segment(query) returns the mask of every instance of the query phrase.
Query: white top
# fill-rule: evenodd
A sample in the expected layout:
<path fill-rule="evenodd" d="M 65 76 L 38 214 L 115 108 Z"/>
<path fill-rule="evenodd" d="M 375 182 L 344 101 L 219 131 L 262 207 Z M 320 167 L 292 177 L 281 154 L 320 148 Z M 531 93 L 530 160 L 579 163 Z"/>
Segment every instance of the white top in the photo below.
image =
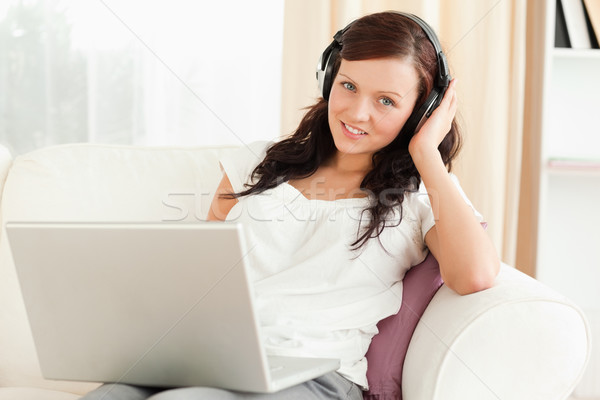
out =
<path fill-rule="evenodd" d="M 422 184 L 419 192 L 406 195 L 402 206 L 404 210 L 402 224 L 384 229 L 380 237 L 383 248 L 377 239 L 371 239 L 359 251 L 352 251 L 350 245 L 356 240 L 361 213 L 370 201 L 369 197 L 329 201 L 308 199 L 288 182 L 257 195 L 241 197 L 226 219 L 243 223 L 248 240 L 250 276 L 255 285 L 256 304 L 267 352 L 273 355 L 337 358 L 341 360 L 341 374 L 364 388 L 368 387 L 366 376 L 367 362 L 365 355 L 372 338 L 378 331 L 376 325 L 379 321 L 399 311 L 402 299 L 402 279 L 409 268 L 423 261 L 427 254 L 424 236 L 435 223 L 429 200 Z M 264 157 L 270 142 L 255 142 L 222 159 L 221 165 L 236 192 L 244 190 L 254 168 Z M 366 226 L 370 218 L 364 213 L 362 227 Z"/>

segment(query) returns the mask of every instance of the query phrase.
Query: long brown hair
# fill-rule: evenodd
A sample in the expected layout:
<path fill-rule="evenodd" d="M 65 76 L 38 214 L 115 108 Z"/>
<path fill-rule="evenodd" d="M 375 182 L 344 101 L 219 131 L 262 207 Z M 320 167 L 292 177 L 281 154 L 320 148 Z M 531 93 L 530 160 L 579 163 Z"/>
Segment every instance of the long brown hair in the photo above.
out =
<path fill-rule="evenodd" d="M 342 37 L 343 46 L 340 53 L 341 58 L 352 61 L 391 57 L 400 58 L 412 63 L 419 77 L 418 94 L 415 109 L 420 107 L 433 87 L 437 66 L 437 59 L 433 46 L 419 25 L 402 14 L 391 12 L 383 12 L 365 16 L 355 21 Z M 328 102 L 321 97 L 307 112 L 292 135 L 272 145 L 267 151 L 265 158 L 252 172 L 253 183 L 244 191 L 223 196 L 229 198 L 235 198 L 263 192 L 289 180 L 309 177 L 316 172 L 320 165 L 334 155 L 336 149 L 328 122 Z M 402 204 L 406 193 L 417 191 L 420 180 L 420 175 L 408 151 L 408 144 L 412 135 L 401 132 L 393 142 L 373 155 L 372 160 L 373 167 L 361 183 L 361 188 L 374 195 L 370 204 L 363 212 L 371 215 L 368 224 L 357 232 L 357 239 L 352 245 L 355 249 L 363 246 L 368 239 L 378 237 L 386 226 L 386 218 L 392 210 Z M 461 141 L 458 125 L 453 120 L 451 129 L 438 148 L 449 172 L 459 150 Z M 403 207 L 399 207 L 400 218 L 394 217 L 395 225 L 401 223 Z M 339 67 L 339 62 L 334 67 L 334 77 Z"/>

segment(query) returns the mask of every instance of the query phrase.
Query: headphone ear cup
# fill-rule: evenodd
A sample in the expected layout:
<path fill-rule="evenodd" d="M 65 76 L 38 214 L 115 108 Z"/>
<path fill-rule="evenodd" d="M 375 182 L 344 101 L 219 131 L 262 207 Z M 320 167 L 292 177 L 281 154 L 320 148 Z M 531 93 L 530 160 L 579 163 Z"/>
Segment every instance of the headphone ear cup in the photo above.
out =
<path fill-rule="evenodd" d="M 407 144 L 410 139 L 420 128 L 425 121 L 427 117 L 429 117 L 433 111 L 440 103 L 443 95 L 435 89 L 433 89 L 423 104 L 419 108 L 418 110 L 413 112 L 404 125 L 399 135 L 404 138 Z"/>
<path fill-rule="evenodd" d="M 316 71 L 316 78 L 317 80 L 319 93 L 322 95 L 323 91 L 325 75 L 326 68 L 326 64 L 330 55 L 331 44 L 321 55 L 318 61 Z"/>
<path fill-rule="evenodd" d="M 321 93 L 324 99 L 328 101 L 331 90 L 333 84 L 334 76 L 334 68 L 336 64 L 337 60 L 339 56 L 339 48 L 333 47 L 325 63 L 323 80 L 322 83 Z"/>

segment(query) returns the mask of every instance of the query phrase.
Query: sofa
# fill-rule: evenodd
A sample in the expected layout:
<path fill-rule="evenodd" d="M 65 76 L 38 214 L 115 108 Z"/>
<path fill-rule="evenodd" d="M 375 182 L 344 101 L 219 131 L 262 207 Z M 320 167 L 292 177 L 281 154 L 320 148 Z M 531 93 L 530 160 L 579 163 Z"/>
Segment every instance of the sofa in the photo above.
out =
<path fill-rule="evenodd" d="M 588 324 L 580 309 L 566 297 L 504 263 L 493 287 L 471 295 L 460 296 L 442 284 L 435 260 L 430 256 L 423 264 L 410 270 L 405 279 L 405 290 L 401 312 L 381 322 L 368 354 L 370 391 L 365 393 L 365 399 L 444 400 L 561 400 L 567 398 L 581 377 L 589 357 L 591 336 Z M 44 148 L 13 158 L 6 148 L 0 146 L 0 175 L 2 231 L 0 237 L 0 400 L 71 400 L 96 387 L 97 383 L 54 381 L 43 379 L 4 228 L 7 221 L 197 221 L 205 218 L 215 189 L 221 176 L 218 160 L 221 155 L 234 150 L 236 146 L 190 147 L 151 147 L 86 144 L 70 144 Z"/>

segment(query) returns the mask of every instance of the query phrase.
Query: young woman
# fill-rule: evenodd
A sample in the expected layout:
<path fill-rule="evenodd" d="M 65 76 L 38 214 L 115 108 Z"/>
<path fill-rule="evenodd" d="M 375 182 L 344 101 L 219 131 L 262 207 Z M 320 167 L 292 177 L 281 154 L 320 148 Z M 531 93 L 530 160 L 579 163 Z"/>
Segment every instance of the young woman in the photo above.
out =
<path fill-rule="evenodd" d="M 252 249 L 248 255 L 263 334 L 269 354 L 341 359 L 341 367 L 338 371 L 275 394 L 247 394 L 207 388 L 184 388 L 164 391 L 123 385 L 105 385 L 85 398 L 173 400 L 204 399 L 362 399 L 361 389 L 367 388 L 365 355 L 379 321 L 399 311 L 402 295 L 402 279 L 409 268 L 423 260 L 429 250 L 437 258 L 445 285 L 463 295 L 491 287 L 500 265 L 495 249 L 480 224 L 481 220 L 449 170 L 460 146 L 459 130 L 454 120 L 457 104 L 455 79 L 451 81 L 434 32 L 416 17 L 394 12 L 366 15 L 339 32 L 323 57 L 321 67 L 323 97 L 308 111 L 294 134 L 276 143 L 254 143 L 221 162 L 224 174 L 208 216 L 210 220 L 237 220 L 243 224 Z M 427 105 L 435 108 L 423 124 L 419 123 Z"/>

